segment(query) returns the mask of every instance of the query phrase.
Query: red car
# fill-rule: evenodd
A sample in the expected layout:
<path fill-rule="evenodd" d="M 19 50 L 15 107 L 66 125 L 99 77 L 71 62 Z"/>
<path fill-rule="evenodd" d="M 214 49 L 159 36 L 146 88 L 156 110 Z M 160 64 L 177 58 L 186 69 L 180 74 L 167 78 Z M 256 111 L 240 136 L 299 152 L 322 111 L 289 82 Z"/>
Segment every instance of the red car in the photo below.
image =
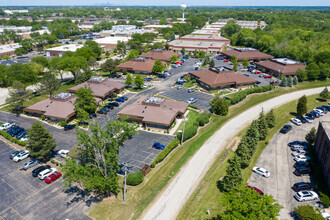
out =
<path fill-rule="evenodd" d="M 63 175 L 61 173 L 56 171 L 54 174 L 52 174 L 45 178 L 44 182 L 45 180 L 45 184 L 46 182 L 48 184 L 54 181 Z"/>
<path fill-rule="evenodd" d="M 267 75 L 265 75 L 264 78 L 273 78 L 271 76 Z"/>
<path fill-rule="evenodd" d="M 190 76 L 190 75 L 186 73 L 187 74 L 183 74 L 183 76 L 191 77 Z"/>
<path fill-rule="evenodd" d="M 174 64 L 178 64 L 182 65 L 183 63 L 183 61 L 178 61 Z"/>
<path fill-rule="evenodd" d="M 224 62 L 229 62 L 229 61 L 225 59 Z"/>
<path fill-rule="evenodd" d="M 255 187 L 253 187 L 248 185 L 248 186 L 246 187 L 254 190 L 260 194 L 260 195 L 264 195 L 264 193 L 259 189 Z"/>
<path fill-rule="evenodd" d="M 261 74 L 261 72 L 260 71 L 256 71 L 253 73 L 257 74 Z"/>

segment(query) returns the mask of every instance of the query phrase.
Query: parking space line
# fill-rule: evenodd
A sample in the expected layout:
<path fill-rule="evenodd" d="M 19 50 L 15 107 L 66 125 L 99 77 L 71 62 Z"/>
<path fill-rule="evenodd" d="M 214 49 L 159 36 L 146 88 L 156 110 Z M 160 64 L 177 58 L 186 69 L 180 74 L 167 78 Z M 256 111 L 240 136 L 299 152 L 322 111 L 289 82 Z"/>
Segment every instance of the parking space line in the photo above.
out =
<path fill-rule="evenodd" d="M 24 218 L 21 214 L 16 211 L 13 207 L 10 207 L 14 212 L 22 218 Z"/>

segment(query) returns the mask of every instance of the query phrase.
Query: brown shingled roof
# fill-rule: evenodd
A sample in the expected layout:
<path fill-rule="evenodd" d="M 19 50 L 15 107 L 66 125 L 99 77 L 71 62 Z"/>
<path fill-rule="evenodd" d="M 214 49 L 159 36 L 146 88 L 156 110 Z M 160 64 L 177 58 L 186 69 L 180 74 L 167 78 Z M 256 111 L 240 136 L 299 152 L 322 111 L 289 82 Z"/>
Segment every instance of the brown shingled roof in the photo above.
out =
<path fill-rule="evenodd" d="M 261 61 L 256 63 L 256 65 L 270 70 L 272 72 L 276 72 L 280 71 L 283 75 L 294 75 L 299 68 L 301 69 L 305 69 L 305 65 L 303 63 L 291 64 L 286 64 L 286 65 L 270 60 L 268 61 Z"/>
<path fill-rule="evenodd" d="M 266 59 L 270 59 L 274 58 L 273 56 L 259 51 L 260 50 L 252 50 L 244 51 L 232 50 L 229 50 L 221 52 L 223 54 L 230 57 L 230 58 L 235 55 L 238 61 L 239 60 L 243 60 L 246 58 L 249 60 L 257 60 Z"/>
<path fill-rule="evenodd" d="M 158 59 L 162 61 L 166 61 L 166 62 L 170 61 L 171 57 L 174 55 L 178 56 L 181 54 L 171 51 L 157 50 L 153 50 L 146 53 L 140 55 L 140 57 L 144 57 L 149 58 L 154 60 Z"/>
<path fill-rule="evenodd" d="M 131 60 L 118 65 L 117 68 L 117 69 L 121 70 L 125 69 L 126 71 L 143 72 L 148 73 L 152 73 L 153 65 L 154 67 L 155 60 L 150 59 L 146 58 L 144 59 L 139 58 L 135 58 Z M 161 62 L 165 65 L 167 64 L 165 62 Z"/>
<path fill-rule="evenodd" d="M 256 83 L 256 79 L 255 81 L 254 79 L 235 72 L 233 71 L 228 71 L 218 72 L 208 69 L 204 70 L 194 72 L 190 72 L 190 74 L 196 77 L 198 77 L 198 80 L 211 87 L 225 86 L 246 84 L 255 83 Z"/>

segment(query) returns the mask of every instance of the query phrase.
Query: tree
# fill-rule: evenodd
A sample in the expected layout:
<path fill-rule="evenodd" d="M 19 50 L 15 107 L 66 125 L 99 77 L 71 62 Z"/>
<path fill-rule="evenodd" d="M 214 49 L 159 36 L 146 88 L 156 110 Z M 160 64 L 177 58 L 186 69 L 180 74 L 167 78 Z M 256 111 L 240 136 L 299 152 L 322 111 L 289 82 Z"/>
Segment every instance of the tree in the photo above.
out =
<path fill-rule="evenodd" d="M 260 140 L 265 140 L 268 134 L 268 126 L 265 115 L 264 114 L 263 110 L 262 110 L 259 116 L 258 122 L 259 128 L 259 136 Z"/>
<path fill-rule="evenodd" d="M 182 47 L 181 52 L 183 56 L 185 53 L 185 47 Z"/>
<path fill-rule="evenodd" d="M 10 56 L 9 55 L 5 55 L 4 54 L 3 59 L 8 60 L 10 59 Z"/>
<path fill-rule="evenodd" d="M 271 110 L 266 116 L 266 121 L 268 125 L 269 128 L 271 128 L 275 127 L 276 119 L 272 108 Z"/>
<path fill-rule="evenodd" d="M 93 72 L 90 68 L 86 67 L 85 68 L 76 72 L 75 84 L 79 84 L 84 82 L 91 78 L 93 76 Z"/>
<path fill-rule="evenodd" d="M 78 48 L 75 53 L 73 53 L 70 51 L 65 52 L 63 56 L 63 57 L 70 56 L 84 57 L 86 60 L 87 61 L 88 61 L 93 58 L 97 57 L 97 56 L 90 47 L 85 46 L 81 48 Z"/>
<path fill-rule="evenodd" d="M 292 87 L 293 81 L 291 76 L 288 76 L 287 85 L 287 86 Z"/>
<path fill-rule="evenodd" d="M 119 64 L 119 60 L 114 60 L 110 58 L 111 59 L 107 59 L 101 66 L 101 70 L 104 72 L 108 72 L 112 73 L 116 71 L 117 65 Z"/>
<path fill-rule="evenodd" d="M 287 87 L 287 77 L 286 79 L 285 75 L 281 81 L 280 86 L 285 87 Z"/>
<path fill-rule="evenodd" d="M 122 41 L 118 41 L 117 44 L 116 49 L 119 54 L 121 57 L 125 57 L 126 55 L 126 46 L 124 42 Z"/>
<path fill-rule="evenodd" d="M 153 66 L 153 70 L 152 68 L 153 73 L 160 73 L 164 70 L 164 66 L 162 62 L 158 59 L 157 58 Z"/>
<path fill-rule="evenodd" d="M 178 60 L 178 57 L 176 55 L 172 55 L 170 59 L 171 62 L 174 63 Z"/>
<path fill-rule="evenodd" d="M 246 135 L 245 137 L 244 135 L 240 142 L 236 151 L 234 152 L 239 156 L 240 160 L 241 168 L 243 169 L 249 166 L 251 158 L 250 150 L 246 139 Z"/>
<path fill-rule="evenodd" d="M 307 75 L 306 71 L 299 68 L 296 72 L 296 75 L 300 83 L 301 82 L 307 80 Z"/>
<path fill-rule="evenodd" d="M 142 88 L 140 87 L 144 84 L 144 80 L 140 74 L 137 74 L 134 80 L 135 85 L 139 88 Z"/>
<path fill-rule="evenodd" d="M 320 212 L 317 208 L 310 205 L 301 205 L 299 206 L 294 208 L 294 210 L 298 220 L 304 220 L 308 219 L 313 220 L 322 220 L 324 219 L 320 213 Z"/>
<path fill-rule="evenodd" d="M 219 214 L 217 219 L 277 219 L 277 216 L 279 216 L 280 209 L 282 208 L 271 195 L 261 195 L 257 192 L 246 187 L 242 186 L 237 189 L 223 194 L 223 198 L 221 199 L 222 207 L 225 211 L 223 213 Z"/>
<path fill-rule="evenodd" d="M 206 56 L 204 59 L 203 64 L 201 65 L 205 66 L 209 64 L 209 56 Z"/>
<path fill-rule="evenodd" d="M 320 74 L 319 75 L 319 80 L 325 80 L 330 77 L 330 64 L 328 63 L 319 63 Z"/>
<path fill-rule="evenodd" d="M 51 133 L 46 129 L 44 128 L 40 122 L 34 122 L 31 128 L 27 130 L 29 131 L 27 133 L 28 139 L 27 144 L 27 148 L 30 152 L 30 156 L 40 160 L 45 161 L 49 159 L 51 155 L 53 150 L 56 148 L 57 144 Z"/>
<path fill-rule="evenodd" d="M 27 85 L 34 84 L 38 81 L 38 72 L 41 69 L 37 68 L 35 69 L 36 66 L 31 63 L 24 64 L 20 63 L 14 63 L 16 64 L 12 64 L 9 68 L 8 73 L 9 84 L 14 81 L 18 81 L 22 83 Z"/>
<path fill-rule="evenodd" d="M 90 47 L 93 52 L 94 53 L 96 54 L 96 58 L 99 58 L 102 53 L 102 50 L 98 43 L 94 42 L 96 41 L 90 40 L 86 40 L 85 42 L 85 46 Z"/>
<path fill-rule="evenodd" d="M 139 56 L 139 51 L 137 50 L 133 50 L 135 49 L 131 50 L 125 60 L 128 61 L 133 59 L 134 58 Z"/>
<path fill-rule="evenodd" d="M 103 130 L 97 122 L 89 124 L 89 132 L 77 129 L 77 134 L 79 153 L 77 157 L 71 160 L 67 160 L 62 169 L 63 173 L 63 177 L 65 180 L 65 186 L 69 186 L 73 182 L 77 182 L 89 191 L 94 190 L 100 194 L 107 194 L 108 196 L 112 193 L 117 194 L 119 190 L 119 186 L 117 172 L 120 170 L 118 162 L 118 158 L 119 148 L 123 146 L 125 140 L 127 140 L 129 135 L 132 135 L 137 133 L 136 129 L 138 125 L 126 122 L 120 119 L 120 120 L 109 121 Z M 77 163 L 77 159 L 79 159 L 79 163 Z"/>
<path fill-rule="evenodd" d="M 79 88 L 75 94 L 75 95 L 77 98 L 74 103 L 76 107 L 74 108 L 77 110 L 81 109 L 82 110 L 86 111 L 87 113 L 91 113 L 95 112 L 96 108 L 97 108 L 95 99 L 94 99 L 93 95 L 93 91 L 89 87 L 85 86 L 86 87 Z"/>
<path fill-rule="evenodd" d="M 326 86 L 323 91 L 319 94 L 320 97 L 324 99 L 329 99 L 330 98 L 330 94 Z"/>
<path fill-rule="evenodd" d="M 16 49 L 15 50 L 15 54 L 18 56 L 20 56 L 24 54 L 27 54 L 29 52 L 27 50 L 21 47 Z"/>
<path fill-rule="evenodd" d="M 127 73 L 126 76 L 125 84 L 128 86 L 130 86 L 133 82 L 132 75 L 129 73 Z"/>
<path fill-rule="evenodd" d="M 228 21 L 226 25 L 225 26 L 221 28 L 221 32 L 223 35 L 224 36 L 230 37 L 235 34 L 238 33 L 241 28 L 239 25 L 238 25 L 233 21 Z"/>
<path fill-rule="evenodd" d="M 41 65 L 45 68 L 47 68 L 49 65 L 49 61 L 46 57 L 40 56 L 36 57 L 34 57 L 30 60 L 33 62 Z"/>
<path fill-rule="evenodd" d="M 297 109 L 297 114 L 300 115 L 304 115 L 307 111 L 307 99 L 305 95 L 303 96 L 298 100 Z"/>
<path fill-rule="evenodd" d="M 236 61 L 233 65 L 233 70 L 236 72 L 238 72 L 238 63 Z"/>
<path fill-rule="evenodd" d="M 298 79 L 296 75 L 295 75 L 293 79 L 293 85 L 297 85 L 298 83 Z"/>
<path fill-rule="evenodd" d="M 209 67 L 211 67 L 211 68 L 215 67 L 215 64 L 214 59 L 211 59 L 209 63 Z"/>
<path fill-rule="evenodd" d="M 233 55 L 231 59 L 231 61 L 233 65 L 233 69 L 236 73 L 238 70 L 238 66 L 237 59 L 235 55 Z"/>
<path fill-rule="evenodd" d="M 17 111 L 22 111 L 24 101 L 28 100 L 30 97 L 32 93 L 32 91 L 28 90 L 26 85 L 18 81 L 14 81 L 11 89 L 9 89 L 9 96 L 6 100 L 6 103 L 8 103 Z"/>
<path fill-rule="evenodd" d="M 48 96 L 52 96 L 54 91 L 56 91 L 60 86 L 61 85 L 60 80 L 57 79 L 55 75 L 50 72 L 47 72 L 41 77 L 40 82 L 40 89 L 41 91 L 45 91 L 50 95 Z"/>
<path fill-rule="evenodd" d="M 306 134 L 305 139 L 309 144 L 310 145 L 314 145 L 316 137 L 316 130 L 314 126 L 310 131 Z"/>
<path fill-rule="evenodd" d="M 320 73 L 319 66 L 315 63 L 309 63 L 311 64 L 307 65 L 305 71 L 306 69 L 307 75 L 308 80 L 313 81 L 319 78 Z"/>
<path fill-rule="evenodd" d="M 59 70 L 66 71 L 70 71 L 76 80 L 77 71 L 82 71 L 80 70 L 87 66 L 87 63 L 85 58 L 80 56 L 74 56 L 72 57 L 63 57 L 57 64 L 58 71 Z"/>
<path fill-rule="evenodd" d="M 9 83 L 10 78 L 9 75 L 9 67 L 5 66 L 7 65 L 0 64 L 0 83 L 1 83 L 3 87 L 7 87 L 7 86 Z"/>
<path fill-rule="evenodd" d="M 167 42 L 165 45 L 165 49 L 168 50 L 169 50 L 170 46 Z M 166 39 L 167 39 L 167 38 L 166 37 Z"/>
<path fill-rule="evenodd" d="M 88 62 L 89 65 L 93 67 L 92 68 L 93 70 L 96 64 L 97 64 L 96 59 L 95 57 L 91 57 Z"/>
<path fill-rule="evenodd" d="M 105 55 L 107 58 L 110 56 L 110 52 L 108 51 L 107 52 L 106 50 Z"/>
<path fill-rule="evenodd" d="M 228 114 L 228 104 L 226 100 L 218 96 L 217 96 L 210 102 L 212 103 L 209 103 L 211 107 L 211 111 L 216 114 L 218 115 L 225 116 Z"/>
<path fill-rule="evenodd" d="M 243 178 L 240 166 L 240 160 L 238 156 L 236 154 L 233 158 L 229 159 L 228 165 L 226 169 L 226 174 L 223 179 L 219 183 L 221 191 L 229 192 L 229 191 L 237 189 L 242 183 L 243 182 Z"/>
<path fill-rule="evenodd" d="M 242 65 L 246 67 L 249 66 L 249 62 L 247 58 L 245 58 L 242 63 Z"/>

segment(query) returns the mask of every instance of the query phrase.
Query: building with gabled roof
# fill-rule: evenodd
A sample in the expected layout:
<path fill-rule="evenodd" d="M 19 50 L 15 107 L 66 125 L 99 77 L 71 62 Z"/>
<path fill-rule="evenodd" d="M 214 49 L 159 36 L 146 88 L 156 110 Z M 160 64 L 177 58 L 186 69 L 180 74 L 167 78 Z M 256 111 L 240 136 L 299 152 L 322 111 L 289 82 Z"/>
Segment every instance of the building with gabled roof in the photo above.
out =
<path fill-rule="evenodd" d="M 149 59 L 156 60 L 158 59 L 165 62 L 169 62 L 171 58 L 173 55 L 180 56 L 180 54 L 176 52 L 164 50 L 162 49 L 156 49 L 140 55 L 140 57 L 151 58 Z"/>
<path fill-rule="evenodd" d="M 169 129 L 172 124 L 177 116 L 182 117 L 188 108 L 188 104 L 184 102 L 171 100 L 166 100 L 165 98 L 157 97 L 142 97 L 132 104 L 127 106 L 117 113 L 118 116 L 128 116 L 130 121 L 139 123 L 143 127 L 155 129 Z"/>
<path fill-rule="evenodd" d="M 122 72 L 125 73 L 129 72 L 139 74 L 151 74 L 152 72 L 153 67 L 155 63 L 155 60 L 144 57 L 136 57 L 138 58 L 134 58 L 131 60 L 117 65 L 117 69 Z M 165 67 L 166 63 L 162 61 L 162 62 Z"/>
<path fill-rule="evenodd" d="M 234 55 L 235 57 L 236 55 L 237 61 L 241 62 L 245 59 L 247 59 L 250 61 L 256 61 L 272 59 L 275 57 L 273 56 L 259 51 L 259 50 L 252 48 L 234 48 L 233 50 L 229 50 L 221 52 L 227 59 L 231 59 Z"/>
<path fill-rule="evenodd" d="M 277 77 L 277 76 L 284 75 L 295 75 L 298 69 L 305 69 L 305 64 L 297 61 L 286 58 L 276 58 L 271 60 L 265 61 L 261 61 L 256 63 L 256 68 L 262 70 L 264 69 L 267 72 Z"/>

